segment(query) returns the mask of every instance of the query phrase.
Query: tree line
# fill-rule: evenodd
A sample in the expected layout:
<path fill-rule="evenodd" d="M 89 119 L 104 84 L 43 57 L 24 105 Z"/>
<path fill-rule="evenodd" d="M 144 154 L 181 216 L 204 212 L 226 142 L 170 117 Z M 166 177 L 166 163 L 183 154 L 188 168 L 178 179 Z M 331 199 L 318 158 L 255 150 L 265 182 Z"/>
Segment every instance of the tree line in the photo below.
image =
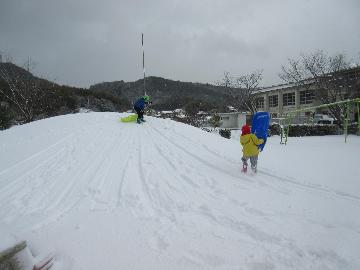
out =
<path fill-rule="evenodd" d="M 119 98 L 107 93 L 97 93 L 85 89 L 59 85 L 49 81 L 35 77 L 28 71 L 13 64 L 9 63 L 0 63 L 0 129 L 4 129 L 9 127 L 14 124 L 28 123 L 35 120 L 63 114 L 72 113 L 77 112 L 80 107 L 85 107 L 95 111 L 120 111 L 128 108 L 131 104 L 128 100 Z"/>

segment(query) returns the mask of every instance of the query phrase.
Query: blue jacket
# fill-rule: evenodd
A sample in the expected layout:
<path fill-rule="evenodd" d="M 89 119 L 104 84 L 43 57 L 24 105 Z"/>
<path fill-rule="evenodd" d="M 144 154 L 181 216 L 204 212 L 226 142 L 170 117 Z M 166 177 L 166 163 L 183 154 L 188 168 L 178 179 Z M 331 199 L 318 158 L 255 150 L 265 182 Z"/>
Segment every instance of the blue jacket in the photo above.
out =
<path fill-rule="evenodd" d="M 145 104 L 147 104 L 147 102 L 145 102 L 145 101 L 143 97 L 139 98 L 134 104 L 134 108 L 139 108 L 137 109 L 143 110 L 145 106 Z"/>

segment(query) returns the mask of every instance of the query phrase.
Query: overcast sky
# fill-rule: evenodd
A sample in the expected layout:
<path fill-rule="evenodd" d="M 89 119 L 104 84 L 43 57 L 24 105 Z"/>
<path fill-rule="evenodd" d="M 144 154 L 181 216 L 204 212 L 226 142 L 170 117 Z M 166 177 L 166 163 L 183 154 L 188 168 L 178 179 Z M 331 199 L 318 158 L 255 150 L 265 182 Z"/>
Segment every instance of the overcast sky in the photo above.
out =
<path fill-rule="evenodd" d="M 174 80 L 213 83 L 221 79 L 225 70 L 236 76 L 263 69 L 264 78 L 262 86 L 281 83 L 278 74 L 282 65 L 287 63 L 287 58 L 298 58 L 300 53 L 312 52 L 317 49 L 322 49 L 330 54 L 344 53 L 355 62 L 360 61 L 360 0 L 177 0 L 0 0 L 0 49 L 3 55 L 11 56 L 16 64 L 22 65 L 29 56 L 36 64 L 32 73 L 62 84 L 85 87 L 98 82 L 119 80 L 132 81 L 142 78 L 142 62 L 141 33 L 144 32 L 145 52 L 145 63 L 147 76 L 158 76 Z"/>

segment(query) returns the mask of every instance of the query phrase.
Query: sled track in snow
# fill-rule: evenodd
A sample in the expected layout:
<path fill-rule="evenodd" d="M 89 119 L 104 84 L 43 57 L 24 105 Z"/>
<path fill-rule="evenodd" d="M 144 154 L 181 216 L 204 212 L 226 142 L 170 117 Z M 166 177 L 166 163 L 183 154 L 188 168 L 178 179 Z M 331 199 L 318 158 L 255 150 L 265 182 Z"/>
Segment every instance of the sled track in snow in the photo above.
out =
<path fill-rule="evenodd" d="M 37 157 L 42 155 L 51 150 L 55 147 L 64 142 L 68 140 L 74 136 L 74 134 L 71 134 L 67 136 L 53 144 L 40 151 L 18 162 L 4 170 L 0 172 L 0 176 L 22 165 L 27 162 L 32 160 Z"/>
<path fill-rule="evenodd" d="M 0 211 L 0 215 L 5 217 L 7 222 L 14 222 L 18 219 L 22 219 L 22 213 L 33 213 L 34 218 L 28 219 L 22 226 L 35 229 L 55 221 L 60 217 L 72 210 L 86 198 L 90 199 L 90 208 L 107 210 L 115 208 L 119 204 L 122 180 L 117 188 L 118 180 L 113 177 L 109 177 L 112 172 L 118 168 L 116 162 L 120 161 L 120 165 L 125 172 L 129 156 L 125 156 L 123 161 L 117 158 L 121 147 L 125 154 L 129 152 L 128 140 L 132 134 L 128 132 L 114 131 L 104 136 L 104 131 L 95 132 L 91 141 L 81 141 L 85 134 L 92 131 L 85 128 L 79 131 L 71 134 L 2 171 L 0 177 L 1 196 L 0 203 L 5 206 Z M 114 198 L 114 189 L 118 190 Z M 11 199 L 14 203 L 6 204 Z"/>
<path fill-rule="evenodd" d="M 177 143 L 174 142 L 168 137 L 162 133 L 157 129 L 152 126 L 151 128 L 155 131 L 162 137 L 172 145 L 179 149 L 193 158 L 199 162 L 209 167 L 210 168 L 218 170 L 218 171 L 231 177 L 237 179 L 239 178 L 239 174 L 235 174 L 231 173 L 225 169 L 222 168 L 215 164 L 209 162 L 203 158 L 191 152 Z M 242 178 L 250 181 L 251 180 L 250 177 L 248 177 L 244 175 L 242 175 Z M 219 158 L 217 155 L 217 159 Z"/>
<path fill-rule="evenodd" d="M 301 183 L 297 181 L 293 178 L 288 177 L 284 177 L 277 175 L 275 175 L 263 169 L 262 169 L 258 171 L 259 174 L 271 177 L 271 179 L 297 186 L 298 187 L 305 189 L 333 195 L 335 195 L 342 198 L 355 201 L 360 202 L 360 197 L 343 192 L 326 188 L 324 187 L 314 185 L 307 183 Z"/>
<path fill-rule="evenodd" d="M 280 181 L 289 184 L 297 186 L 304 189 L 316 191 L 333 195 L 341 197 L 345 199 L 360 201 L 360 197 L 355 195 L 336 190 L 310 184 L 311 183 L 302 183 L 294 178 L 272 174 L 272 173 L 265 169 L 261 169 L 257 172 L 261 175 L 268 176 L 272 179 Z M 212 164 L 197 155 L 193 153 L 176 143 L 175 143 L 168 137 L 152 126 L 151 126 L 155 131 L 173 145 L 196 159 L 202 163 L 212 168 L 215 168 L 221 172 L 226 174 L 234 178 L 239 179 L 239 177 L 245 180 L 253 181 L 252 178 L 243 174 L 239 175 L 232 174 L 218 166 L 219 165 Z M 209 153 L 215 158 L 224 160 L 233 165 L 237 165 L 237 170 L 239 166 L 239 162 L 225 156 L 209 148 L 209 146 L 201 144 L 202 148 L 206 150 Z M 175 131 L 172 133 L 177 136 L 177 141 L 184 140 L 191 144 L 195 147 L 196 145 L 194 141 L 187 137 Z"/>

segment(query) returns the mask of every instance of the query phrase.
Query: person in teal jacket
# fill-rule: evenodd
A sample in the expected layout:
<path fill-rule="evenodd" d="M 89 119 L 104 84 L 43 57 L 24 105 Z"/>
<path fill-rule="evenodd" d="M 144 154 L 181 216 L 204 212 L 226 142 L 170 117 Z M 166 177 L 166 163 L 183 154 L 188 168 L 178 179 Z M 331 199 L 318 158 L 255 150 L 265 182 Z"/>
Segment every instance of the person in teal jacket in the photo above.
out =
<path fill-rule="evenodd" d="M 137 123 L 140 124 L 141 122 L 145 122 L 144 117 L 144 110 L 145 106 L 149 104 L 150 102 L 150 98 L 149 96 L 145 94 L 145 95 L 141 97 L 134 103 L 134 107 L 133 107 L 136 112 L 138 116 L 137 119 Z"/>

